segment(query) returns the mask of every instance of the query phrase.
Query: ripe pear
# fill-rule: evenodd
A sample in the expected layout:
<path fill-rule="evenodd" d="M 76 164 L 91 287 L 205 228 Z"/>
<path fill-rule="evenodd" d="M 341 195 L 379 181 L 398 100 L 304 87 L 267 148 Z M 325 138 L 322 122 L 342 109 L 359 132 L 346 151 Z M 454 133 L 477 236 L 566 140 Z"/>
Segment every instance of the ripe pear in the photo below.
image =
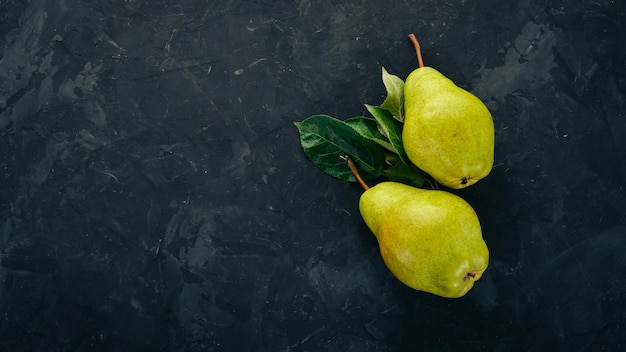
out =
<path fill-rule="evenodd" d="M 490 112 L 481 100 L 469 92 L 457 86 L 449 79 L 433 68 L 424 66 L 416 39 L 415 44 L 420 66 L 407 77 L 404 88 L 405 119 L 402 134 L 403 144 L 408 158 L 418 167 L 429 174 L 442 185 L 455 189 L 460 189 L 471 185 L 488 175 L 493 167 L 494 155 L 494 124 Z"/>
<path fill-rule="evenodd" d="M 414 289 L 449 298 L 457 298 L 466 294 L 487 268 L 489 257 L 488 249 L 483 239 L 479 220 L 473 208 L 461 198 L 446 191 L 420 189 L 396 182 L 382 182 L 364 191 L 360 199 L 359 208 L 364 221 L 377 238 L 381 255 L 387 267 L 401 282 Z"/>

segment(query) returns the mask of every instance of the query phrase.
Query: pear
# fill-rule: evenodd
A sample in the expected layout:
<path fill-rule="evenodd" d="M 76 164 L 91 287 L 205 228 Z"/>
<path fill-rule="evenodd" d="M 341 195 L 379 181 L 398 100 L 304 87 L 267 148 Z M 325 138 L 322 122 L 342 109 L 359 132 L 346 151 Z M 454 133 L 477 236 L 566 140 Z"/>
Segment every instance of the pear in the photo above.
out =
<path fill-rule="evenodd" d="M 489 257 L 488 249 L 483 239 L 479 220 L 473 208 L 460 197 L 445 191 L 420 189 L 396 182 L 382 182 L 368 189 L 360 197 L 359 206 L 362 217 L 369 228 L 377 238 L 381 255 L 386 265 L 396 278 L 411 288 L 449 298 L 457 298 L 466 294 L 487 268 Z"/>
<path fill-rule="evenodd" d="M 493 166 L 494 156 L 494 124 L 490 112 L 481 100 L 469 92 L 457 86 L 434 68 L 423 66 L 419 44 L 414 36 L 410 36 L 415 46 L 420 67 L 416 69 L 407 77 L 404 88 L 405 119 L 402 134 L 403 145 L 408 158 L 418 167 L 429 174 L 439 183 L 449 188 L 460 189 L 472 185 L 489 174 Z"/>

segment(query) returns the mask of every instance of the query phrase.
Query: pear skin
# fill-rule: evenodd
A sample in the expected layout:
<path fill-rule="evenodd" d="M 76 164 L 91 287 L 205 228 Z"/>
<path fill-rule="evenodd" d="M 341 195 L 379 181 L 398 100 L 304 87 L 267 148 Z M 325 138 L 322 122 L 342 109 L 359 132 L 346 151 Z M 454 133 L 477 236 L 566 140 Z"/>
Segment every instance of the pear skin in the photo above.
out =
<path fill-rule="evenodd" d="M 418 167 L 429 174 L 439 183 L 449 188 L 458 189 L 468 187 L 489 174 L 493 166 L 495 134 L 492 116 L 482 101 L 471 93 L 457 86 L 453 82 L 431 67 L 420 67 L 412 72 L 406 79 L 404 91 L 405 107 L 405 119 L 402 134 L 403 144 L 408 158 Z"/>
<path fill-rule="evenodd" d="M 477 215 L 471 206 L 461 198 L 448 192 L 437 190 L 425 190 L 394 182 L 382 182 L 364 192 L 359 200 L 359 208 L 364 221 L 377 238 L 382 258 L 393 275 L 406 285 L 414 289 L 449 298 L 457 298 L 466 294 L 487 268 L 489 259 L 489 251 L 483 239 L 481 228 Z"/>

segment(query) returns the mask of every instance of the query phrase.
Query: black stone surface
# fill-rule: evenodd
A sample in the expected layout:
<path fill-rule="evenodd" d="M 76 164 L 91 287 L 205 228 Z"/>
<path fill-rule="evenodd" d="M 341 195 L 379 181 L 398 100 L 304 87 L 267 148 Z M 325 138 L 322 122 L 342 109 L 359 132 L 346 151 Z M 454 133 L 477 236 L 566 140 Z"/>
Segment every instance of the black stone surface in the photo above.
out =
<path fill-rule="evenodd" d="M 621 351 L 626 346 L 626 141 L 626 52 L 625 3 L 621 1 L 431 1 L 409 2 L 308 0 L 276 1 L 6 0 L 0 4 L 0 351 Z M 304 157 L 293 122 L 319 112 L 345 119 L 366 113 L 362 103 L 380 104 L 385 94 L 380 78 L 381 65 L 404 79 L 415 67 L 414 53 L 405 36 L 414 31 L 422 42 L 425 61 L 486 101 L 493 113 L 497 133 L 496 164 L 490 177 L 459 193 L 477 210 L 491 254 L 490 268 L 468 295 L 455 301 L 411 290 L 393 278 L 380 258 L 375 240 L 358 213 L 359 187 L 326 176 Z"/>

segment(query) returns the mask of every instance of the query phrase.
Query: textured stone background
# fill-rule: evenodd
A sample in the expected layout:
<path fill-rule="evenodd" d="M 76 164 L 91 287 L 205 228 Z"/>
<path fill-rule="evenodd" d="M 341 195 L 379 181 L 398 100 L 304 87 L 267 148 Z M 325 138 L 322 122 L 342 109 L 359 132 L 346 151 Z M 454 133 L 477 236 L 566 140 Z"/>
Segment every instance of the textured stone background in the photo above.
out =
<path fill-rule="evenodd" d="M 12 0 L 0 2 L 0 351 L 615 351 L 624 349 L 626 316 L 626 190 L 626 90 L 625 3 L 621 1 L 431 1 L 409 2 L 308 0 L 296 1 L 180 1 Z M 391 276 L 380 259 L 376 243 L 358 214 L 359 187 L 326 176 L 303 156 L 293 122 L 320 112 L 344 119 L 366 113 L 362 103 L 380 104 L 385 94 L 380 78 L 381 66 L 404 79 L 415 67 L 414 53 L 405 36 L 414 31 L 422 43 L 425 61 L 483 99 L 492 110 L 497 132 L 496 165 L 490 177 L 459 193 L 477 209 L 491 253 L 490 268 L 467 296 L 453 301 L 408 289 Z"/>

